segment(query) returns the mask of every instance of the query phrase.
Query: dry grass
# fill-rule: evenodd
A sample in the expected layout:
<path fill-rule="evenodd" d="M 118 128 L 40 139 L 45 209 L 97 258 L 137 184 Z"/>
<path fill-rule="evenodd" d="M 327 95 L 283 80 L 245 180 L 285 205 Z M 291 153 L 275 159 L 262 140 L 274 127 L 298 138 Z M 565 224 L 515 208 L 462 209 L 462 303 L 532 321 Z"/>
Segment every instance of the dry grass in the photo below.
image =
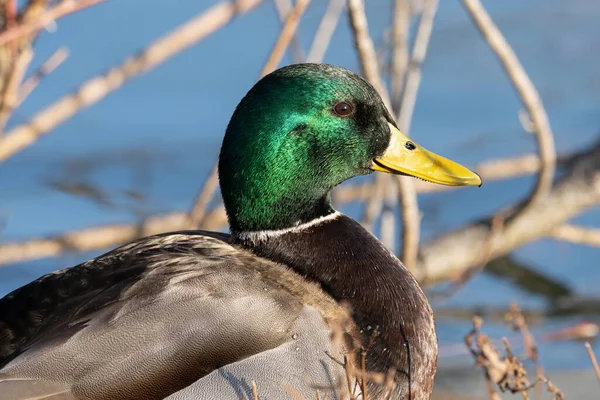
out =
<path fill-rule="evenodd" d="M 488 390 L 489 400 L 500 400 L 496 387 L 501 392 L 508 392 L 519 395 L 525 400 L 529 400 L 533 390 L 537 388 L 536 398 L 541 398 L 540 385 L 545 385 L 546 390 L 552 394 L 552 400 L 564 400 L 565 396 L 547 377 L 539 361 L 537 344 L 535 340 L 531 334 L 523 316 L 518 307 L 513 304 L 506 315 L 506 320 L 513 329 L 520 332 L 527 357 L 536 364 L 536 376 L 533 380 L 529 379 L 527 372 L 523 365 L 523 361 L 515 355 L 508 339 L 503 337 L 503 350 L 496 349 L 494 342 L 490 337 L 482 333 L 483 320 L 478 317 L 473 317 L 473 328 L 465 337 L 465 343 L 475 360 L 477 365 L 482 369 Z"/>

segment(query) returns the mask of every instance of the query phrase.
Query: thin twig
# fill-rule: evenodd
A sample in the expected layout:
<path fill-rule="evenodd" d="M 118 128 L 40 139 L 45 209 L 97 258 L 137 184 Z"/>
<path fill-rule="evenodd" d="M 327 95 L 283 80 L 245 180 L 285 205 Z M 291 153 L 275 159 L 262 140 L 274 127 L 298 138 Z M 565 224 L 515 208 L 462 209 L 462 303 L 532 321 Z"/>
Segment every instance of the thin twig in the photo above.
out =
<path fill-rule="evenodd" d="M 190 229 L 199 228 L 202 224 L 209 205 L 218 187 L 218 166 L 214 165 L 208 178 L 197 197 L 189 216 L 188 228 Z"/>
<path fill-rule="evenodd" d="M 120 65 L 111 69 L 105 74 L 89 80 L 80 86 L 76 92 L 65 96 L 61 98 L 35 115 L 29 122 L 14 128 L 4 136 L 0 138 L 0 163 L 36 141 L 42 136 L 70 118 L 82 109 L 93 105 L 110 93 L 121 87 L 125 82 L 150 70 L 180 52 L 186 49 L 221 28 L 236 16 L 244 14 L 258 5 L 263 0 L 237 0 L 237 1 L 217 4 L 154 42 L 138 55 L 128 58 Z"/>
<path fill-rule="evenodd" d="M 41 80 L 51 73 L 67 59 L 69 52 L 66 47 L 61 47 L 52 54 L 42 65 L 39 69 L 23 82 L 19 91 L 19 98 L 17 106 L 22 103 L 39 84 Z"/>
<path fill-rule="evenodd" d="M 338 24 L 339 20 L 345 4 L 345 0 L 330 0 L 328 7 L 318 27 L 316 32 L 306 61 L 312 63 L 317 62 L 321 62 L 324 58 L 326 51 L 329 46 L 332 37 Z"/>
<path fill-rule="evenodd" d="M 59 2 L 53 7 L 44 12 L 37 18 L 29 20 L 12 28 L 0 33 L 0 46 L 10 41 L 29 35 L 37 33 L 37 32 L 58 19 L 67 15 L 73 13 L 100 3 L 106 0 L 64 0 Z"/>
<path fill-rule="evenodd" d="M 590 359 L 592 363 L 598 379 L 600 382 L 600 368 L 597 361 L 596 357 L 592 348 L 590 342 L 585 342 L 585 346 L 588 352 Z"/>
<path fill-rule="evenodd" d="M 301 18 L 309 4 L 311 0 L 297 0 L 297 1 L 294 7 L 287 16 L 278 38 L 271 52 L 271 54 L 262 71 L 261 76 L 266 75 L 276 69 L 280 63 L 290 43 L 296 32 Z"/>
<path fill-rule="evenodd" d="M 376 51 L 372 40 L 368 31 L 368 26 L 363 0 L 348 0 L 348 13 L 355 43 L 356 50 L 360 63 L 362 74 L 373 86 L 379 93 L 387 108 L 391 110 L 391 106 L 389 94 L 384 84 L 380 74 Z M 369 197 L 365 209 L 365 213 L 362 219 L 367 229 L 371 229 L 375 219 L 383 208 L 383 203 L 385 196 L 385 191 L 392 181 L 391 177 L 382 175 L 375 178 L 375 187 L 374 194 Z"/>
<path fill-rule="evenodd" d="M 392 111 L 393 115 L 398 115 L 404 89 L 404 85 L 407 68 L 409 61 L 409 33 L 411 14 L 411 7 L 408 0 L 395 0 L 394 5 L 394 9 L 392 46 L 391 67 L 391 95 Z"/>
<path fill-rule="evenodd" d="M 421 80 L 421 70 L 427 51 L 432 31 L 433 22 L 438 6 L 438 0 L 426 0 L 417 31 L 408 66 L 405 75 L 402 94 L 396 111 L 398 124 L 404 134 L 409 135 L 417 95 Z M 414 269 L 417 262 L 420 238 L 420 216 L 415 181 L 409 177 L 398 176 L 399 192 L 403 225 L 401 248 L 401 257 L 408 269 Z"/>
<path fill-rule="evenodd" d="M 381 236 L 380 238 L 383 244 L 390 250 L 395 253 L 396 227 L 396 218 L 395 211 L 397 204 L 397 198 L 396 191 L 392 184 L 385 188 L 383 193 L 384 199 L 383 207 L 381 215 Z"/>
<path fill-rule="evenodd" d="M 386 191 L 386 177 L 382 174 L 376 174 L 373 184 L 369 184 L 371 191 L 363 198 L 367 201 L 365 205 L 361 223 L 367 230 L 372 230 L 376 219 L 380 214 L 383 207 L 384 192 Z"/>
<path fill-rule="evenodd" d="M 581 244 L 596 247 L 600 247 L 600 229 L 589 228 L 565 224 L 554 228 L 551 232 L 551 236 L 555 239 L 572 243 Z"/>
<path fill-rule="evenodd" d="M 432 32 L 434 19 L 438 8 L 438 0 L 425 0 L 413 47 L 411 53 L 410 61 L 407 68 L 404 88 L 397 113 L 397 120 L 402 131 L 407 135 L 410 131 L 412 118 L 419 88 L 422 76 L 422 66 L 425 60 Z"/>
<path fill-rule="evenodd" d="M 3 131 L 8 120 L 16 107 L 19 103 L 19 86 L 20 86 L 27 69 L 33 57 L 33 52 L 29 46 L 25 44 L 25 48 L 16 55 L 12 62 L 12 68 L 5 83 L 0 97 L 2 101 L 0 109 L 0 131 Z"/>
<path fill-rule="evenodd" d="M 297 34 L 294 34 L 291 40 L 290 47 L 293 62 L 298 63 L 303 62 L 306 58 L 303 51 Z M 281 22 L 284 23 L 287 17 L 292 9 L 293 5 L 291 0 L 274 0 L 275 5 Z"/>
<path fill-rule="evenodd" d="M 548 118 L 539 94 L 518 59 L 516 55 L 479 0 L 463 0 L 464 5 L 475 24 L 501 62 L 506 72 L 520 96 L 531 118 L 532 126 L 536 134 L 538 150 L 542 163 L 541 171 L 535 188 L 528 201 L 531 204 L 546 196 L 551 189 L 555 172 L 556 156 L 554 139 Z"/>
<path fill-rule="evenodd" d="M 398 187 L 398 191 L 400 203 L 400 209 L 402 217 L 402 231 L 400 251 L 400 257 L 409 270 L 413 271 L 417 263 L 419 249 L 420 235 L 420 230 L 421 215 L 419 209 L 416 189 L 414 179 L 406 176 L 396 176 Z"/>
<path fill-rule="evenodd" d="M 348 12 L 356 49 L 360 63 L 363 76 L 368 80 L 379 93 L 389 110 L 391 110 L 390 98 L 387 90 L 381 78 L 377 57 L 374 45 L 368 31 L 368 26 L 364 8 L 364 4 L 362 0 L 348 0 Z"/>
<path fill-rule="evenodd" d="M 385 203 L 381 217 L 381 240 L 390 250 L 394 250 L 394 233 L 395 217 L 394 210 L 398 202 L 398 196 L 403 206 L 399 208 L 402 215 L 402 233 L 400 243 L 398 247 L 401 253 L 401 257 L 406 265 L 412 266 L 416 260 L 418 245 L 419 231 L 418 206 L 413 182 L 411 178 L 405 177 L 397 180 L 397 185 L 389 184 L 385 185 Z M 396 0 L 393 4 L 393 21 L 391 67 L 391 114 L 396 115 L 399 109 L 402 95 L 409 58 L 409 31 L 412 8 L 408 0 Z M 405 251 L 405 247 L 416 250 L 413 252 Z M 411 218 L 413 213 L 417 214 L 415 226 L 415 219 Z M 386 177 L 385 181 L 392 181 L 395 179 Z M 413 240 L 416 236 L 417 240 Z"/>
<path fill-rule="evenodd" d="M 256 382 L 255 381 L 251 381 L 251 386 L 252 390 L 253 400 L 258 400 L 258 395 Z"/>

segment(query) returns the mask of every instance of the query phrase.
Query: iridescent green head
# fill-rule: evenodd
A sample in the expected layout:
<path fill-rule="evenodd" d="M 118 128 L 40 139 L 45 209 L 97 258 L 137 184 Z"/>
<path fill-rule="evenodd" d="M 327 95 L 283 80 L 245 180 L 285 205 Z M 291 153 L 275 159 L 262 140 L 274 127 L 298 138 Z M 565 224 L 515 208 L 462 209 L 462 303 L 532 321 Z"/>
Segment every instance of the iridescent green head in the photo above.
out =
<path fill-rule="evenodd" d="M 298 64 L 282 68 L 264 77 L 250 90 L 237 107 L 227 128 L 219 159 L 219 176 L 222 193 L 232 232 L 269 230 L 288 228 L 332 212 L 328 194 L 333 187 L 350 178 L 377 170 L 414 175 L 433 181 L 432 176 L 411 170 L 415 163 L 410 159 L 402 166 L 397 166 L 398 152 L 408 154 L 409 158 L 426 157 L 434 163 L 438 160 L 429 157 L 430 153 L 412 143 L 406 137 L 396 138 L 400 133 L 380 97 L 371 85 L 360 77 L 342 68 L 320 64 Z M 447 184 L 470 184 L 473 173 L 462 167 L 452 177 L 436 181 Z M 436 166 L 415 165 L 424 168 L 435 169 L 438 175 L 443 175 Z"/>

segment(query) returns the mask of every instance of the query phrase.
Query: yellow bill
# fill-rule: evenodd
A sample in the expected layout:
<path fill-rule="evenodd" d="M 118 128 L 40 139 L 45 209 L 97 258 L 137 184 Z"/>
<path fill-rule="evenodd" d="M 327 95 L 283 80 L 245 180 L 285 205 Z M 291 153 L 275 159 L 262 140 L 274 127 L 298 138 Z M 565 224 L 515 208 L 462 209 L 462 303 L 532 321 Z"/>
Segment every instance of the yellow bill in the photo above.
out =
<path fill-rule="evenodd" d="M 434 183 L 452 186 L 481 186 L 482 182 L 480 176 L 463 166 L 453 161 L 435 154 L 423 148 L 412 141 L 391 124 L 389 124 L 391 135 L 390 143 L 387 149 L 383 155 L 374 159 L 372 170 L 395 174 L 401 174 L 416 177 Z"/>

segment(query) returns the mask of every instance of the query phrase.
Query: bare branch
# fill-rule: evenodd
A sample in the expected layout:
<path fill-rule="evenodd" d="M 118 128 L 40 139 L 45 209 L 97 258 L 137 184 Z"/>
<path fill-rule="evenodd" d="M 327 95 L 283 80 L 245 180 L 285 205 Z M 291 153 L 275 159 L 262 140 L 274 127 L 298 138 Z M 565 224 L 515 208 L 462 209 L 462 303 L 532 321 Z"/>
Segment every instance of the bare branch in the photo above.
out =
<path fill-rule="evenodd" d="M 287 17 L 277 40 L 271 52 L 271 54 L 262 71 L 261 76 L 264 76 L 276 69 L 280 63 L 299 25 L 300 20 L 311 0 L 297 0 L 296 4 Z"/>
<path fill-rule="evenodd" d="M 585 345 L 597 376 L 597 377 L 600 382 L 600 368 L 597 361 L 596 357 L 590 343 L 586 341 Z"/>
<path fill-rule="evenodd" d="M 306 58 L 303 51 L 297 34 L 293 34 L 290 45 L 290 50 L 293 62 L 296 63 L 303 62 Z M 293 7 L 292 0 L 274 0 L 274 3 L 281 22 L 284 23 L 286 19 Z"/>
<path fill-rule="evenodd" d="M 218 187 L 218 168 L 216 164 L 212 168 L 210 175 L 199 193 L 192 209 L 188 216 L 189 219 L 188 224 L 188 229 L 193 229 L 202 225 L 205 216 L 209 205 Z"/>
<path fill-rule="evenodd" d="M 550 233 L 552 237 L 558 240 L 579 244 L 584 244 L 589 246 L 600 247 L 600 229 L 582 227 L 566 224 L 564 224 L 553 229 Z"/>
<path fill-rule="evenodd" d="M 311 63 L 320 62 L 324 59 L 326 51 L 329 46 L 332 37 L 338 24 L 339 20 L 345 4 L 345 0 L 330 0 L 328 7 L 318 27 L 316 32 L 306 61 Z"/>
<path fill-rule="evenodd" d="M 33 52 L 27 43 L 21 51 L 14 55 L 12 62 L 12 67 L 7 77 L 0 95 L 1 100 L 0 111 L 0 131 L 3 131 L 6 124 L 11 114 L 19 103 L 19 86 L 20 86 L 27 69 L 33 57 Z"/>
<path fill-rule="evenodd" d="M 66 47 L 61 47 L 50 56 L 37 71 L 24 81 L 19 90 L 19 98 L 16 106 L 20 105 L 39 84 L 41 80 L 51 73 L 67 59 L 69 52 Z"/>
<path fill-rule="evenodd" d="M 464 5 L 477 27 L 501 62 L 506 72 L 520 96 L 530 116 L 533 128 L 537 138 L 538 151 L 543 164 L 537 184 L 529 200 L 532 203 L 541 199 L 550 191 L 554 177 L 556 158 L 554 139 L 546 112 L 539 94 L 518 59 L 516 55 L 488 14 L 479 0 L 463 0 Z"/>
<path fill-rule="evenodd" d="M 438 0 L 425 0 L 423 10 L 417 31 L 410 59 L 407 69 L 404 88 L 397 113 L 397 119 L 401 129 L 406 134 L 410 131 L 412 118 L 419 88 L 422 76 L 422 68 L 427 52 L 433 27 L 433 23 L 438 7 Z"/>
<path fill-rule="evenodd" d="M 128 58 L 120 65 L 109 70 L 106 74 L 94 78 L 82 84 L 76 92 L 63 97 L 41 111 L 32 118 L 28 123 L 16 127 L 0 139 L 0 162 L 5 160 L 14 154 L 38 140 L 39 138 L 70 118 L 83 108 L 93 105 L 110 93 L 121 87 L 125 82 L 154 68 L 176 54 L 186 49 L 221 28 L 236 16 L 246 13 L 258 5 L 263 0 L 240 0 L 233 2 L 226 2 L 215 5 L 156 41 L 150 45 L 138 55 Z"/>
<path fill-rule="evenodd" d="M 412 272 L 416 266 L 419 251 L 421 214 L 420 214 L 414 178 L 403 176 L 394 176 L 398 184 L 400 204 L 400 210 L 402 217 L 402 229 L 400 257 L 408 269 Z"/>
<path fill-rule="evenodd" d="M 421 68 L 426 55 L 432 31 L 433 22 L 438 6 L 438 0 L 426 0 L 424 5 L 413 48 L 411 52 L 410 62 L 407 66 L 403 87 L 402 95 L 399 99 L 397 114 L 397 120 L 401 130 L 407 135 L 409 134 L 418 91 L 421 79 Z M 403 228 L 401 251 L 401 257 L 410 270 L 417 264 L 420 236 L 420 215 L 415 185 L 415 181 L 407 177 L 398 176 Z"/>
<path fill-rule="evenodd" d="M 400 106 L 402 101 L 406 73 L 409 61 L 409 34 L 410 22 L 412 10 L 408 0 L 395 0 L 394 5 L 393 32 L 392 43 L 391 76 L 391 95 L 392 111 L 393 115 L 399 115 Z"/>
<path fill-rule="evenodd" d="M 348 13 L 353 34 L 357 53 L 360 63 L 363 76 L 367 79 L 380 94 L 388 110 L 392 110 L 389 94 L 384 84 L 380 74 L 376 51 L 372 40 L 368 31 L 368 26 L 363 0 L 349 0 L 348 5 Z M 375 195 L 369 197 L 365 210 L 363 220 L 367 229 L 371 229 L 374 221 L 374 216 L 377 216 L 383 208 L 383 203 L 386 191 L 392 183 L 392 177 L 383 175 L 375 177 Z M 388 248 L 392 248 L 393 243 L 385 243 Z"/>
<path fill-rule="evenodd" d="M 34 34 L 41 30 L 58 19 L 65 16 L 105 1 L 105 0 L 64 0 L 59 2 L 53 7 L 41 14 L 38 18 L 25 20 L 25 22 L 5 31 L 0 34 L 0 45 L 6 44 L 8 42 L 22 37 Z"/>
<path fill-rule="evenodd" d="M 407 177 L 398 177 L 396 185 L 387 184 L 385 188 L 385 204 L 381 217 L 381 238 L 383 242 L 390 250 L 394 250 L 393 231 L 395 217 L 394 210 L 399 198 L 402 205 L 400 209 L 402 217 L 402 233 L 398 247 L 403 261 L 409 268 L 414 266 L 418 252 L 418 244 L 420 236 L 420 223 L 418 205 L 413 180 Z M 392 48 L 391 61 L 391 113 L 397 116 L 401 101 L 409 58 L 409 32 L 412 8 L 408 0 L 395 0 L 393 4 Z M 395 179 L 386 177 L 385 180 L 393 181 Z M 374 203 L 377 199 L 370 199 Z"/>
<path fill-rule="evenodd" d="M 365 195 L 363 200 L 367 200 L 364 209 L 361 223 L 367 230 L 372 230 L 376 219 L 380 214 L 383 208 L 383 200 L 385 191 L 387 190 L 386 183 L 389 184 L 389 182 L 383 174 L 377 174 L 374 179 L 373 182 L 368 184 L 370 191 Z"/>
<path fill-rule="evenodd" d="M 363 76 L 368 80 L 379 93 L 389 110 L 391 109 L 389 94 L 381 78 L 378 65 L 377 56 L 373 42 L 369 34 L 367 20 L 364 8 L 364 4 L 362 0 L 348 0 L 348 12 L 356 49 L 359 59 Z"/>

